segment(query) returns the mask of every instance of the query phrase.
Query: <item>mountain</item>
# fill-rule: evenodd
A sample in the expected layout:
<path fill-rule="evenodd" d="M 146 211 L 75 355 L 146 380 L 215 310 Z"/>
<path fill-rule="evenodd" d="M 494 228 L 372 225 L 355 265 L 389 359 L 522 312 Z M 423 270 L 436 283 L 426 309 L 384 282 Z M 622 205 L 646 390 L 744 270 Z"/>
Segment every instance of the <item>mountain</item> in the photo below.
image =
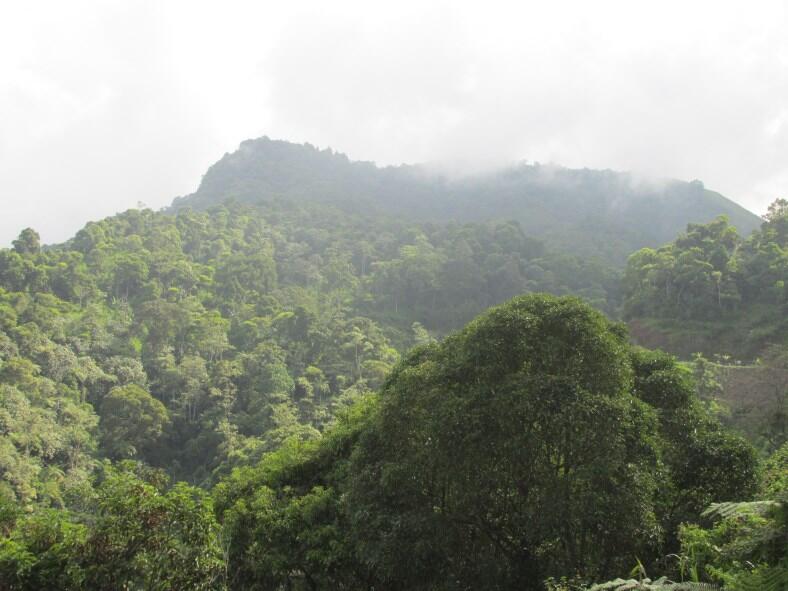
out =
<path fill-rule="evenodd" d="M 0 591 L 112 589 L 445 589 L 567 590 L 565 572 L 576 582 L 609 578 L 628 570 L 635 554 L 649 572 L 676 578 L 682 573 L 659 570 L 665 554 L 679 557 L 670 564 L 693 565 L 696 556 L 729 556 L 713 549 L 735 544 L 737 563 L 784 572 L 784 544 L 764 555 L 750 539 L 730 539 L 730 526 L 684 535 L 710 502 L 774 497 L 788 461 L 784 397 L 788 363 L 788 200 L 775 200 L 758 231 L 743 239 L 723 218 L 687 230 L 661 249 L 641 248 L 619 270 L 585 252 L 623 258 L 627 241 L 643 242 L 637 234 L 689 215 L 656 205 L 696 192 L 697 202 L 727 203 L 692 184 L 678 184 L 659 198 L 615 198 L 627 175 L 525 166 L 453 181 L 420 167 L 380 168 L 329 152 L 265 139 L 248 143 L 210 169 L 196 195 L 178 200 L 170 211 L 132 210 L 87 224 L 69 241 L 44 248 L 35 229 L 23 228 L 11 249 L 0 249 Z M 631 346 L 620 317 L 678 341 L 680 331 L 760 356 L 745 367 L 724 357 L 695 360 L 692 372 L 668 355 Z M 719 401 L 730 405 L 729 423 L 766 452 L 776 450 L 759 493 L 755 450 L 718 420 Z M 591 228 L 594 199 L 617 213 Z M 776 517 L 758 514 L 761 527 L 775 529 Z M 743 530 L 754 540 L 767 539 L 760 530 Z"/>
<path fill-rule="evenodd" d="M 535 164 L 520 164 L 485 173 L 459 177 L 448 176 L 423 165 L 379 167 L 370 162 L 353 161 L 339 152 L 264 138 L 244 141 L 236 152 L 228 154 L 208 169 L 196 193 L 175 199 L 172 209 L 204 209 L 230 199 L 249 204 L 280 199 L 299 202 L 318 202 L 372 214 L 391 214 L 421 221 L 481 221 L 507 219 L 517 220 L 527 235 L 540 239 L 552 248 L 621 265 L 630 253 L 645 246 L 656 247 L 674 238 L 689 223 L 704 223 L 724 214 L 744 237 L 759 226 L 760 218 L 716 192 L 706 190 L 700 181 L 645 181 L 627 173 L 605 170 L 573 169 Z"/>

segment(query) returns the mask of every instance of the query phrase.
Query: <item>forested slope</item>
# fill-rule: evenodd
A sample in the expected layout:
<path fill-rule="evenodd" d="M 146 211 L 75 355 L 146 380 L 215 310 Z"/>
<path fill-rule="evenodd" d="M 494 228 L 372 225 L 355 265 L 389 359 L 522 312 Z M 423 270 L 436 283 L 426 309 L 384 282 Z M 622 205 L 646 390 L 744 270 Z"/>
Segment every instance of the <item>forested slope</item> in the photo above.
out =
<path fill-rule="evenodd" d="M 696 570 L 698 580 L 728 578 L 779 590 L 785 570 L 785 526 L 778 511 L 786 482 L 786 449 L 775 454 L 759 479 L 754 451 L 743 439 L 726 431 L 695 397 L 691 375 L 667 355 L 635 349 L 627 343 L 625 331 L 579 300 L 536 295 L 520 297 L 489 311 L 441 343 L 421 344 L 398 363 L 377 393 L 360 397 L 321 438 L 288 437 L 277 450 L 223 478 L 211 495 L 182 483 L 172 486 L 162 473 L 137 462 L 101 463 L 94 478 L 66 508 L 50 509 L 46 503 L 24 506 L 0 495 L 0 589 L 144 589 L 582 589 L 592 581 L 628 571 L 633 561 L 681 580 L 687 567 Z M 760 494 L 758 503 L 724 504 L 723 524 L 713 531 L 680 524 L 697 520 L 707 503 L 747 498 Z M 747 527 L 732 531 L 730 518 Z M 711 545 L 728 553 L 717 558 Z"/>
<path fill-rule="evenodd" d="M 402 351 L 457 327 L 487 307 L 529 290 L 580 294 L 611 312 L 616 308 L 617 276 L 604 268 L 550 253 L 538 241 L 526 237 L 515 223 L 428 225 L 347 214 L 329 206 L 282 205 L 263 208 L 234 205 L 202 212 L 182 211 L 174 215 L 135 210 L 88 225 L 64 245 L 42 249 L 33 230 L 24 231 L 11 249 L 0 251 L 0 385 L 5 393 L 0 404 L 7 416 L 2 479 L 16 497 L 27 501 L 46 494 L 57 500 L 86 479 L 95 457 L 144 460 L 192 482 L 212 481 L 214 472 L 276 447 L 287 435 L 314 436 L 331 421 L 335 411 L 380 384 Z"/>
<path fill-rule="evenodd" d="M 760 229 L 747 238 L 742 237 L 725 217 L 704 225 L 692 224 L 674 241 L 657 249 L 645 248 L 631 255 L 623 280 L 625 297 L 624 317 L 637 325 L 644 344 L 655 345 L 686 355 L 696 352 L 726 354 L 738 359 L 754 359 L 769 345 L 788 346 L 788 201 L 779 198 L 770 207 Z"/>
<path fill-rule="evenodd" d="M 424 166 L 378 167 L 368 162 L 351 162 L 344 154 L 266 138 L 244 141 L 236 152 L 226 155 L 207 171 L 196 193 L 175 200 L 174 208 L 207 208 L 232 198 L 246 204 L 281 199 L 296 203 L 315 202 L 333 204 L 345 210 L 397 215 L 413 220 L 456 221 L 516 220 L 528 235 L 544 240 L 549 246 L 560 251 L 597 257 L 619 266 L 631 252 L 645 246 L 655 247 L 674 238 L 689 222 L 704 223 L 725 214 L 744 237 L 759 225 L 758 217 L 715 192 L 707 191 L 700 182 L 644 181 L 626 173 L 523 164 L 487 173 L 451 178 Z"/>
<path fill-rule="evenodd" d="M 522 178 L 545 173 L 534 166 L 461 182 L 436 179 L 415 168 L 380 169 L 307 147 L 261 140 L 248 145 L 252 160 L 229 156 L 207 174 L 200 192 L 166 211 L 134 210 L 88 224 L 64 245 L 42 246 L 34 229 L 24 229 L 11 248 L 0 250 L 0 591 L 44 589 L 542 589 L 574 591 L 629 570 L 634 562 L 678 581 L 693 567 L 696 580 L 778 589 L 786 573 L 784 500 L 788 456 L 778 391 L 774 414 L 745 424 L 743 430 L 771 459 L 763 467 L 753 446 L 724 425 L 742 426 L 719 411 L 725 375 L 700 357 L 693 371 L 668 355 L 633 347 L 619 316 L 663 331 L 673 322 L 723 343 L 741 342 L 737 352 L 769 352 L 770 365 L 754 364 L 763 383 L 784 387 L 788 203 L 776 201 L 759 231 L 744 239 L 724 219 L 691 225 L 672 244 L 632 254 L 623 279 L 613 264 L 560 251 L 556 243 L 614 260 L 629 237 L 603 253 L 570 224 L 562 227 L 579 242 L 544 241 L 497 213 L 529 207 Z M 564 184 L 577 175 L 573 199 L 585 200 L 596 175 L 617 182 L 611 173 L 553 171 Z M 472 205 L 482 187 L 505 185 L 512 190 L 493 192 L 512 209 Z M 753 500 L 729 506 L 713 526 L 701 515 L 709 503 Z M 535 205 L 530 227 L 547 231 L 549 215 Z M 441 217 L 455 198 L 462 204 L 454 222 Z M 567 204 L 557 192 L 555 219 Z M 421 206 L 426 220 L 411 217 Z"/>

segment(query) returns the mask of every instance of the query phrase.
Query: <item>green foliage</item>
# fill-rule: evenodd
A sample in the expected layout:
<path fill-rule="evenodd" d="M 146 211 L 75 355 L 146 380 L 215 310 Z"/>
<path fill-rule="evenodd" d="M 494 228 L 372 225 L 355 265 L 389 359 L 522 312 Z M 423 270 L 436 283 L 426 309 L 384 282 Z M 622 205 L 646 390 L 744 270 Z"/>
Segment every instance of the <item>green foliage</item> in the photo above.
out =
<path fill-rule="evenodd" d="M 624 314 L 626 318 L 648 317 L 661 319 L 666 327 L 677 320 L 705 323 L 712 335 L 702 344 L 707 351 L 755 357 L 769 344 L 787 345 L 788 291 L 788 234 L 785 230 L 788 210 L 783 199 L 773 203 L 760 228 L 747 239 L 742 239 L 724 216 L 707 225 L 689 224 L 686 232 L 671 243 L 657 249 L 645 248 L 631 255 L 623 278 L 624 298 Z M 727 352 L 721 347 L 732 347 Z"/>
<path fill-rule="evenodd" d="M 140 588 L 149 589 L 219 589 L 224 574 L 218 527 L 213 518 L 211 502 L 204 491 L 179 483 L 167 491 L 157 480 L 147 481 L 125 468 L 110 472 L 97 490 L 97 519 L 90 529 L 79 561 L 85 573 L 85 587 L 92 589 Z"/>
<path fill-rule="evenodd" d="M 540 588 L 546 576 L 577 582 L 612 576 L 639 555 L 650 568 L 665 553 L 718 546 L 717 534 L 679 524 L 695 522 L 706 505 L 750 497 L 757 472 L 751 447 L 721 427 L 696 398 L 692 376 L 667 355 L 631 349 L 624 328 L 577 299 L 531 294 L 494 308 L 453 334 L 476 314 L 522 293 L 576 294 L 614 318 L 620 303 L 619 273 L 613 266 L 628 244 L 647 245 L 674 222 L 649 236 L 635 223 L 631 234 L 598 222 L 594 214 L 630 192 L 614 174 L 560 170 L 546 183 L 542 166 L 525 166 L 477 181 L 439 181 L 412 169 L 380 169 L 314 150 L 261 140 L 209 171 L 199 192 L 167 212 L 133 210 L 86 225 L 71 241 L 44 249 L 36 232 L 26 228 L 10 249 L 0 249 L 0 589 L 395 589 Z M 635 254 L 627 272 L 628 306 L 689 318 L 725 320 L 738 309 L 763 315 L 751 338 L 778 344 L 761 363 L 779 385 L 783 263 L 786 205 L 777 201 L 760 230 L 744 243 L 724 221 L 692 227 L 669 248 Z M 708 562 L 743 585 L 772 581 L 782 563 L 753 542 L 759 561 L 754 568 Z M 773 500 L 785 489 L 784 447 L 761 472 Z M 699 186 L 675 184 L 664 196 L 692 194 L 703 206 L 685 221 L 724 205 Z M 279 170 L 264 167 L 241 185 L 226 177 L 229 161 L 239 177 L 283 149 Z M 770 511 L 748 513 L 750 533 L 777 518 Z M 708 370 L 698 375 L 704 393 L 713 397 L 720 383 Z M 778 416 L 763 449 L 778 448 L 784 440 Z M 592 261 L 552 249 L 557 246 L 601 257 Z M 620 219 L 641 220 L 644 201 Z M 591 187 L 587 203 L 573 197 L 578 186 Z M 655 289 L 666 287 L 669 299 L 659 304 Z M 217 194 L 246 203 L 216 203 Z M 505 210 L 520 221 L 500 221 Z"/>
<path fill-rule="evenodd" d="M 368 162 L 352 162 L 343 153 L 263 138 L 243 142 L 237 151 L 224 157 L 207 170 L 196 193 L 174 201 L 174 208 L 208 209 L 230 198 L 247 205 L 277 198 L 301 204 L 329 204 L 349 212 L 363 211 L 378 216 L 393 215 L 411 220 L 428 220 L 441 223 L 448 219 L 477 222 L 504 219 L 516 220 L 528 234 L 561 251 L 592 256 L 619 265 L 632 252 L 645 246 L 655 246 L 673 238 L 688 222 L 703 222 L 726 214 L 745 235 L 757 227 L 758 218 L 722 196 L 705 189 L 700 181 L 647 184 L 627 174 L 610 171 L 580 170 L 523 163 L 501 170 L 463 177 L 445 176 L 422 165 L 379 168 Z M 505 229 L 500 233 L 508 251 L 516 250 Z"/>
<path fill-rule="evenodd" d="M 312 588 L 351 589 L 373 582 L 368 568 L 356 560 L 342 493 L 349 469 L 348 455 L 376 407 L 375 398 L 362 398 L 352 407 L 339 413 L 338 420 L 321 440 L 304 443 L 295 438 L 288 439 L 277 451 L 265 456 L 257 466 L 236 469 L 213 489 L 217 512 L 222 518 L 225 534 L 228 540 L 228 567 L 231 588 L 277 589 L 281 585 Z"/>
<path fill-rule="evenodd" d="M 4 536 L 0 541 L 0 589 L 11 591 L 31 591 L 43 589 L 81 590 L 149 589 L 153 590 L 186 589 L 223 589 L 224 571 L 218 527 L 214 519 L 211 502 L 204 491 L 180 483 L 169 489 L 161 476 L 131 464 L 125 464 L 118 469 L 107 467 L 91 501 L 93 515 L 87 520 L 67 511 L 38 509 L 29 514 L 18 513 L 4 519 Z"/>
<path fill-rule="evenodd" d="M 615 589 L 723 589 L 737 591 L 781 591 L 788 586 L 788 513 L 786 506 L 788 491 L 785 480 L 788 473 L 785 460 L 786 450 L 782 449 L 774 453 L 766 464 L 762 475 L 760 491 L 755 500 L 719 502 L 713 503 L 691 522 L 680 525 L 678 532 L 681 547 L 679 552 L 668 557 L 676 566 L 669 575 L 677 580 L 690 582 L 672 583 L 665 577 L 654 583 L 644 579 L 645 571 L 640 564 L 641 579 L 627 581 L 620 579 L 593 586 L 590 590 Z"/>
<path fill-rule="evenodd" d="M 654 430 L 652 413 L 627 393 L 631 377 L 624 340 L 600 315 L 576 301 L 531 296 L 494 309 L 439 345 L 415 351 L 392 375 L 383 389 L 379 421 L 364 437 L 356 457 L 351 497 L 365 562 L 376 564 L 384 580 L 397 577 L 410 588 L 435 588 L 444 577 L 459 579 L 465 585 L 481 585 L 484 580 L 500 586 L 532 585 L 546 575 L 599 569 L 602 555 L 616 557 L 639 546 L 656 534 L 656 520 L 648 500 L 655 484 L 650 477 L 656 455 L 647 434 Z M 400 574 L 398 565 L 408 559 L 410 572 Z M 416 550 L 406 541 L 415 535 L 420 542 Z M 464 563 L 462 556 L 477 555 L 474 563 Z M 620 535 L 626 529 L 633 532 L 631 539 Z"/>
<path fill-rule="evenodd" d="M 169 419 L 166 407 L 137 384 L 113 387 L 102 401 L 100 410 L 103 448 L 109 456 L 115 459 L 127 459 L 138 455 L 150 458 L 150 453 L 155 447 L 157 441 L 162 435 Z"/>
<path fill-rule="evenodd" d="M 11 358 L 5 362 L 0 370 L 10 383 L 0 384 L 0 472 L 2 476 L 0 491 L 4 488 L 23 504 L 37 500 L 62 507 L 70 495 L 79 495 L 81 488 L 86 482 L 94 462 L 92 456 L 96 446 L 96 427 L 98 420 L 91 406 L 64 396 L 58 396 L 56 388 L 50 381 L 37 375 L 37 367 L 18 358 Z"/>
<path fill-rule="evenodd" d="M 782 490 L 780 501 L 765 501 L 713 504 L 704 512 L 703 517 L 715 519 L 716 523 L 710 529 L 694 525 L 683 525 L 680 532 L 683 553 L 690 559 L 694 567 L 703 577 L 722 584 L 728 589 L 747 591 L 758 589 L 762 591 L 778 591 L 788 586 L 788 522 L 785 505 L 786 491 Z"/>
<path fill-rule="evenodd" d="M 12 242 L 14 251 L 21 255 L 30 255 L 39 254 L 41 247 L 39 234 L 31 228 L 27 228 L 22 231 L 17 239 Z"/>
<path fill-rule="evenodd" d="M 788 490 L 788 442 L 786 442 L 770 456 L 764 464 L 762 475 L 762 495 L 768 499 L 774 499 L 784 492 Z"/>
<path fill-rule="evenodd" d="M 694 393 L 694 387 L 689 370 L 679 365 L 672 356 L 662 353 L 637 348 L 631 355 L 635 377 L 634 394 L 658 410 L 659 422 L 658 434 L 663 451 L 662 460 L 671 477 L 661 485 L 662 496 L 660 510 L 667 549 L 676 549 L 675 533 L 682 522 L 695 519 L 705 507 L 716 500 L 733 500 L 755 493 L 757 460 L 754 449 L 741 438 L 724 429 L 716 419 L 707 412 Z"/>
<path fill-rule="evenodd" d="M 678 583 L 668 580 L 665 576 L 653 581 L 647 578 L 642 580 L 630 579 L 626 580 L 622 579 L 617 579 L 604 583 L 593 585 L 587 591 L 719 591 L 720 587 L 714 584 L 695 582 L 682 582 Z"/>
<path fill-rule="evenodd" d="M 733 274 L 736 267 L 733 256 L 741 240 L 734 228 L 729 225 L 726 218 L 719 218 L 713 222 L 705 225 L 690 224 L 685 232 L 671 244 L 657 250 L 645 249 L 637 252 L 630 257 L 624 282 L 627 296 L 627 313 L 633 315 L 664 314 L 676 318 L 711 318 L 736 309 L 741 299 Z"/>
<path fill-rule="evenodd" d="M 13 386 L 33 400 L 39 417 L 52 416 L 52 407 L 81 418 L 71 434 L 60 436 L 62 421 L 42 431 L 49 437 L 80 437 L 76 450 L 116 459 L 134 457 L 168 466 L 174 477 L 209 483 L 238 463 L 253 462 L 292 435 L 308 440 L 332 423 L 334 413 L 365 392 L 379 387 L 402 350 L 445 334 L 485 308 L 527 290 L 586 293 L 611 313 L 616 307 L 616 275 L 612 270 L 548 252 L 512 222 L 458 225 L 411 224 L 382 216 L 371 218 L 327 206 L 301 207 L 273 202 L 258 207 L 222 206 L 203 214 L 181 209 L 176 215 L 134 210 L 88 225 L 66 244 L 41 250 L 33 247 L 34 235 L 24 231 L 15 250 L 0 250 L 0 384 Z M 29 448 L 17 459 L 6 444 L 6 477 L 24 498 L 35 497 L 38 448 Z M 86 469 L 85 459 L 64 461 L 48 450 L 60 470 Z M 95 413 L 102 415 L 101 438 L 95 434 Z M 23 429 L 17 421 L 9 429 Z"/>
<path fill-rule="evenodd" d="M 357 588 L 366 586 L 415 589 L 496 588 L 540 589 L 543 579 L 571 573 L 593 578 L 613 574 L 639 554 L 654 562 L 665 549 L 679 550 L 676 540 L 664 534 L 686 516 L 695 517 L 709 501 L 737 498 L 753 489 L 755 456 L 740 439 L 724 434 L 714 422 L 705 418 L 686 373 L 669 356 L 631 350 L 620 327 L 575 299 L 530 295 L 493 309 L 441 343 L 415 348 L 390 374 L 377 398 L 357 408 L 319 440 L 305 444 L 294 439 L 254 467 L 237 470 L 215 488 L 217 508 L 230 538 L 229 567 L 239 588 L 274 589 L 289 585 L 311 588 Z"/>

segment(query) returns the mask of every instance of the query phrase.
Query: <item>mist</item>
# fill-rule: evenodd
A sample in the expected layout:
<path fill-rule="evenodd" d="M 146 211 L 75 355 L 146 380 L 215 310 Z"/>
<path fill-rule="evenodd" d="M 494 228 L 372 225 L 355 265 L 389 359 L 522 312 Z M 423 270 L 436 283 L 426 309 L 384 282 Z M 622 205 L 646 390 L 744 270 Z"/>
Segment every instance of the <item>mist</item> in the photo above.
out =
<path fill-rule="evenodd" d="M 361 2 L 272 6 L 251 2 L 78 2 L 36 2 L 4 7 L 0 27 L 0 242 L 7 245 L 23 227 L 34 226 L 48 243 L 66 240 L 84 223 L 142 203 L 154 208 L 166 207 L 174 197 L 194 191 L 206 167 L 247 138 L 263 135 L 335 148 L 354 158 L 389 164 L 427 162 L 445 171 L 477 172 L 521 160 L 632 171 L 639 178 L 697 178 L 758 214 L 788 186 L 788 18 L 784 2 L 763 2 L 742 10 L 741 4 L 665 2 L 646 6 L 622 2 L 529 4 L 407 3 L 377 8 Z"/>

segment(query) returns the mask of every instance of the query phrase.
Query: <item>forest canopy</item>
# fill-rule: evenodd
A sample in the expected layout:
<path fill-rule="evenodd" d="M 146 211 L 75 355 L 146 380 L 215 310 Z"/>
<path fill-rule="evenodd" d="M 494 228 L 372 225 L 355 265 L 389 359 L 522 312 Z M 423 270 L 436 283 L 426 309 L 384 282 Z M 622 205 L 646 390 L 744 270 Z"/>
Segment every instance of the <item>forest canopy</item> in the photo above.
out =
<path fill-rule="evenodd" d="M 788 346 L 788 201 L 779 198 L 769 208 L 760 229 L 747 238 L 742 238 L 724 216 L 706 225 L 692 224 L 674 241 L 658 249 L 644 248 L 631 255 L 623 278 L 624 318 L 653 318 L 663 325 L 696 322 L 695 332 L 709 334 L 709 341 L 716 339 L 718 351 L 746 358 L 754 358 L 768 345 Z"/>
<path fill-rule="evenodd" d="M 675 581 L 768 587 L 783 577 L 785 457 L 786 344 L 788 203 L 776 200 L 759 230 L 744 239 L 725 218 L 691 225 L 670 245 L 636 251 L 622 272 L 610 258 L 570 254 L 531 235 L 518 220 L 416 221 L 375 209 L 350 211 L 343 204 L 273 197 L 252 203 L 223 202 L 195 212 L 182 201 L 171 211 L 133 210 L 87 225 L 65 244 L 46 246 L 29 227 L 0 256 L 0 589 L 544 589 L 572 591 L 629 573 L 634 563 Z M 636 340 L 643 326 L 681 334 L 672 321 L 722 347 L 746 333 L 734 353 L 749 361 L 775 402 L 761 422 L 742 430 L 719 402 L 721 362 L 698 358 L 692 363 L 634 345 L 620 317 L 629 322 Z"/>

